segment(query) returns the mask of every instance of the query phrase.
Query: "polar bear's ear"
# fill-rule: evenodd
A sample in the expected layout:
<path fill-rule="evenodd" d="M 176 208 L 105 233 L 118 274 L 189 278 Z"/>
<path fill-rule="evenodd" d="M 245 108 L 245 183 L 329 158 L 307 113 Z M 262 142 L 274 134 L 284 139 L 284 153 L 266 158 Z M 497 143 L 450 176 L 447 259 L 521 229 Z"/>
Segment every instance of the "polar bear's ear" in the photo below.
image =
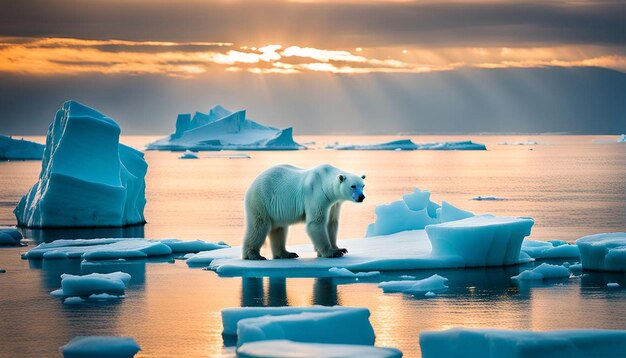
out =
<path fill-rule="evenodd" d="M 361 179 L 365 179 L 366 177 L 365 173 L 364 175 L 363 173 L 361 176 Z"/>
<path fill-rule="evenodd" d="M 339 174 L 338 173 L 337 178 L 341 184 L 345 179 L 345 176 L 343 174 Z"/>

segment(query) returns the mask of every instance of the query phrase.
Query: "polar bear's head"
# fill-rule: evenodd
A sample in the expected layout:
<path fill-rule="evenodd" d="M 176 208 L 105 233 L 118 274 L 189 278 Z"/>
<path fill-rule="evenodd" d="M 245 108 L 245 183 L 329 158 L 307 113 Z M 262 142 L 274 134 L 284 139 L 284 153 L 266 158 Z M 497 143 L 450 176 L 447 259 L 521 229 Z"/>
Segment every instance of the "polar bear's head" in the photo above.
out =
<path fill-rule="evenodd" d="M 340 197 L 345 200 L 351 200 L 355 202 L 363 202 L 365 196 L 363 192 L 365 175 L 358 176 L 353 174 L 342 173 L 337 175 L 337 180 L 339 188 Z"/>

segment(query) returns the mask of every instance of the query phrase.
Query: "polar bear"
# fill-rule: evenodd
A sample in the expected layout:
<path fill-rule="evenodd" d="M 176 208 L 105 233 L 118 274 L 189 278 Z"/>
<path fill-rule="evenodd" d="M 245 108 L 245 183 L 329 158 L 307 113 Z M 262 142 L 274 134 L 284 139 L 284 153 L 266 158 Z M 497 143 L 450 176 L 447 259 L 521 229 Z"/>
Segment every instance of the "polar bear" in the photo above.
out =
<path fill-rule="evenodd" d="M 363 192 L 365 175 L 359 176 L 348 173 L 330 165 L 322 165 L 309 169 L 304 169 L 288 165 L 280 165 L 271 168 L 260 174 L 252 183 L 245 196 L 246 230 L 242 248 L 242 259 L 265 260 L 260 254 L 260 250 L 269 233 L 273 259 L 298 258 L 298 254 L 286 251 L 286 239 L 289 225 L 305 221 L 307 232 L 319 257 L 340 257 L 347 253 L 346 249 L 337 247 L 336 243 L 337 239 L 338 221 L 341 203 L 345 201 L 363 202 L 365 196 Z"/>

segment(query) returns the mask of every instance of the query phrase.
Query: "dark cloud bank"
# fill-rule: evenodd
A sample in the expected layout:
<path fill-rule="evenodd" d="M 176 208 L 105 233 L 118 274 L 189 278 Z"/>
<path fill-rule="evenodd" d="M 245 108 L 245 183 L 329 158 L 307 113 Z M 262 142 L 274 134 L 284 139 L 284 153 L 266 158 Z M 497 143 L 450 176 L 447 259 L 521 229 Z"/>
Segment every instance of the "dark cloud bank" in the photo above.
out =
<path fill-rule="evenodd" d="M 297 134 L 330 133 L 470 132 L 562 132 L 586 134 L 613 134 L 626 132 L 626 74 L 601 68 L 541 68 L 537 69 L 473 69 L 423 74 L 383 74 L 349 75 L 315 74 L 285 75 L 258 75 L 247 73 L 226 73 L 193 79 L 167 78 L 159 76 L 112 76 L 96 75 L 49 77 L 29 77 L 0 74 L 0 133 L 43 135 L 59 106 L 67 99 L 76 99 L 113 117 L 121 124 L 126 134 L 159 134 L 172 132 L 177 112 L 205 111 L 218 102 L 232 109 L 248 108 L 249 117 L 280 127 L 294 126 Z"/>

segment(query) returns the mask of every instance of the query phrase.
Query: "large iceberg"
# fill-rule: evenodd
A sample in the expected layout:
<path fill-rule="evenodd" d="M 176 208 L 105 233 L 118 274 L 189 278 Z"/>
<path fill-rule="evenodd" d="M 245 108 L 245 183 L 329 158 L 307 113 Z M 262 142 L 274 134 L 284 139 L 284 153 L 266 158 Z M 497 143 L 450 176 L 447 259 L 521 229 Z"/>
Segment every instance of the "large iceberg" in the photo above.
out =
<path fill-rule="evenodd" d="M 266 340 L 247 343 L 237 349 L 237 357 L 242 358 L 264 358 L 268 357 L 277 358 L 298 358 L 305 357 L 328 358 L 348 358 L 357 357 L 380 358 L 398 358 L 402 357 L 402 352 L 394 348 L 379 347 L 360 345 L 344 344 L 304 343 L 285 340 Z"/>
<path fill-rule="evenodd" d="M 58 112 L 48 131 L 41 172 L 38 181 L 20 201 L 14 211 L 19 225 L 29 227 L 115 227 L 145 223 L 143 212 L 145 204 L 145 177 L 147 170 L 147 165 L 141 152 L 119 143 L 120 127 L 114 120 L 86 106 L 74 101 L 67 101 Z"/>
<path fill-rule="evenodd" d="M 587 357 L 623 357 L 626 353 L 626 330 L 568 330 L 539 332 L 496 329 L 475 329 L 455 328 L 449 330 L 437 332 L 433 331 L 420 333 L 419 341 L 423 358 L 442 357 L 463 357 L 470 358 L 499 357 L 522 358 L 547 357 L 556 358 Z"/>
<path fill-rule="evenodd" d="M 130 358 L 140 351 L 140 347 L 134 339 L 129 337 L 95 336 L 80 336 L 73 339 L 68 343 L 60 348 L 64 358 Z"/>
<path fill-rule="evenodd" d="M 44 145 L 22 139 L 17 140 L 9 136 L 0 134 L 0 161 L 7 160 L 42 160 L 44 149 Z"/>
<path fill-rule="evenodd" d="M 343 150 L 394 150 L 398 151 L 411 150 L 486 150 L 485 144 L 475 143 L 470 140 L 465 141 L 447 142 L 415 143 L 409 139 L 402 139 L 388 142 L 371 144 L 333 145 L 326 146 L 328 149 Z"/>
<path fill-rule="evenodd" d="M 294 141 L 291 127 L 282 130 L 260 124 L 247 118 L 245 110 L 233 112 L 218 105 L 209 110 L 208 114 L 197 112 L 192 116 L 188 114 L 179 114 L 176 123 L 176 131 L 169 136 L 148 144 L 145 149 L 152 150 L 165 150 L 178 151 L 191 150 L 195 151 L 208 150 L 295 150 L 305 148 Z"/>
<path fill-rule="evenodd" d="M 592 235 L 583 237 L 577 240 L 576 243 L 580 251 L 580 255 L 583 269 L 587 270 L 610 271 L 626 271 L 626 232 L 617 232 L 615 233 L 608 233 Z"/>

